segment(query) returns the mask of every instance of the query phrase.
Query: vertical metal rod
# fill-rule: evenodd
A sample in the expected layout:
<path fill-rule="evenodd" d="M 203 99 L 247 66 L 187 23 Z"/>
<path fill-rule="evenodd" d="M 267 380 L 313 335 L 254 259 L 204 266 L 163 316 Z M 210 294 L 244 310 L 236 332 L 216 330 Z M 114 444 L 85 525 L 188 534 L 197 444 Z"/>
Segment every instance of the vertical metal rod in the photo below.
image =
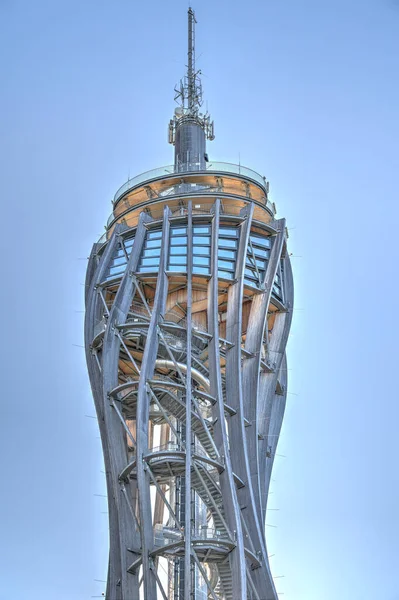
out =
<path fill-rule="evenodd" d="M 192 203 L 190 200 L 188 204 L 187 229 L 187 313 L 186 317 L 187 327 L 186 362 L 187 360 L 186 383 L 186 453 L 185 476 L 185 565 L 184 600 L 191 600 L 191 589 L 192 585 L 191 576 L 191 463 L 192 459 L 191 430 L 191 387 L 192 383 L 191 378 L 191 358 L 192 346 L 191 342 L 192 332 L 192 278 L 193 244 L 192 209 Z"/>
<path fill-rule="evenodd" d="M 181 524 L 166 497 L 160 485 L 153 474 L 149 465 L 148 466 L 148 463 L 146 467 L 150 478 L 153 482 L 164 503 L 168 510 L 172 518 L 175 522 L 177 528 L 181 530 Z"/>
<path fill-rule="evenodd" d="M 116 331 L 116 335 L 117 335 L 120 341 L 135 369 L 138 375 L 140 375 L 140 370 L 136 362 L 130 352 L 128 348 L 123 339 L 123 338 L 119 332 L 120 331 Z"/>
<path fill-rule="evenodd" d="M 188 107 L 191 112 L 194 108 L 195 98 L 195 49 L 194 45 L 195 41 L 195 19 L 194 12 L 190 6 L 188 13 L 188 75 L 187 73 L 188 81 Z"/>
<path fill-rule="evenodd" d="M 134 448 L 136 448 L 136 442 L 131 432 L 126 424 L 125 420 L 117 405 L 113 399 L 111 403 L 112 406 L 115 410 L 122 424 L 122 425 L 126 432 L 130 440 L 132 441 Z"/>
<path fill-rule="evenodd" d="M 193 552 L 193 556 L 196 563 L 203 577 L 208 588 L 209 592 L 211 595 L 213 600 L 218 600 L 218 597 L 216 596 L 211 584 L 207 576 L 206 572 L 203 568 L 195 553 L 196 552 Z"/>
<path fill-rule="evenodd" d="M 168 598 L 163 588 L 162 583 L 159 577 L 155 567 L 154 566 L 153 571 L 154 575 L 158 585 L 160 591 L 164 600 L 168 600 Z"/>

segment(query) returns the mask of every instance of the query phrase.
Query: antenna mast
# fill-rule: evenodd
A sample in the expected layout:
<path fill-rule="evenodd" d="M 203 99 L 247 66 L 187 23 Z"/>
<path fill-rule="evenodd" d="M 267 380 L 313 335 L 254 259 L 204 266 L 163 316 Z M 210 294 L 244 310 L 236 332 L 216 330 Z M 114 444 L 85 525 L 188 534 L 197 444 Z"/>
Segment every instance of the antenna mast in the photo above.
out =
<path fill-rule="evenodd" d="M 180 171 L 204 169 L 207 159 L 205 139 L 214 140 L 214 125 L 211 121 L 208 112 L 202 113 L 200 109 L 202 105 L 202 86 L 200 78 L 201 70 L 196 71 L 195 58 L 195 26 L 196 22 L 194 10 L 190 7 L 188 11 L 188 55 L 187 72 L 179 87 L 175 87 L 175 99 L 179 105 L 175 110 L 174 118 L 169 122 L 169 143 L 175 145 L 175 168 Z"/>
<path fill-rule="evenodd" d="M 196 84 L 195 61 L 195 25 L 196 21 L 194 12 L 190 6 L 188 13 L 188 69 L 187 73 L 188 93 L 188 108 L 191 114 L 194 110 L 196 91 Z"/>

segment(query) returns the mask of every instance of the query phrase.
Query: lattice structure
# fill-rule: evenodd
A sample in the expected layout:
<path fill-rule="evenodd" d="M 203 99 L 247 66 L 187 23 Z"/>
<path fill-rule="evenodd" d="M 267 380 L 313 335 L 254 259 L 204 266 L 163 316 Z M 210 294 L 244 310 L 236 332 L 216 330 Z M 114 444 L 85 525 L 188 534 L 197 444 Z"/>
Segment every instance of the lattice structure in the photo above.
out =
<path fill-rule="evenodd" d="M 110 550 L 106 599 L 111 600 L 247 600 L 277 600 L 277 596 L 269 567 L 265 536 L 265 522 L 270 476 L 285 408 L 287 380 L 285 349 L 292 315 L 293 287 L 284 219 L 275 220 L 274 208 L 268 200 L 268 183 L 256 173 L 240 166 L 206 163 L 195 158 L 205 145 L 207 122 L 196 108 L 193 114 L 186 108 L 175 117 L 175 164 L 132 179 L 117 192 L 105 238 L 93 246 L 87 271 L 85 332 L 87 360 L 103 448 L 109 504 Z M 193 26 L 194 14 L 189 10 L 189 28 Z"/>

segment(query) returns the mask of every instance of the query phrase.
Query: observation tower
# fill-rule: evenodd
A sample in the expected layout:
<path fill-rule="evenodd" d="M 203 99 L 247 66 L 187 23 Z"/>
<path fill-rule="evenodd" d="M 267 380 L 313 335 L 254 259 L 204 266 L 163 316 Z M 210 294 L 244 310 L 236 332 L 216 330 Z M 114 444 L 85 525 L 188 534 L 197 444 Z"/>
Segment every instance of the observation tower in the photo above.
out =
<path fill-rule="evenodd" d="M 85 335 L 86 357 L 103 448 L 108 498 L 110 546 L 106 600 L 278 600 L 269 566 L 265 534 L 265 524 L 270 478 L 286 402 L 287 374 L 285 351 L 293 309 L 293 280 L 287 248 L 285 219 L 276 219 L 274 206 L 268 198 L 269 185 L 265 178 L 249 168 L 208 159 L 205 141 L 214 139 L 214 126 L 208 114 L 201 111 L 202 97 L 200 74 L 195 65 L 195 17 L 192 8 L 188 10 L 188 72 L 175 92 L 179 105 L 169 125 L 169 142 L 174 145 L 174 164 L 129 179 L 116 193 L 104 237 L 93 246 L 87 269 Z"/>

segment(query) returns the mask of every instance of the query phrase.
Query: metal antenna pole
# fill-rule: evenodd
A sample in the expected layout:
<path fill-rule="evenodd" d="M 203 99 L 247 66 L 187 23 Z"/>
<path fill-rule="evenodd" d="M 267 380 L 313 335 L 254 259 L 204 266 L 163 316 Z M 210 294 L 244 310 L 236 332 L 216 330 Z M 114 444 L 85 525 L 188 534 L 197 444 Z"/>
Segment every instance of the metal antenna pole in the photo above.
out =
<path fill-rule="evenodd" d="M 187 75 L 188 83 L 188 108 L 190 112 L 194 112 L 196 93 L 196 89 L 195 80 L 196 76 L 195 71 L 195 25 L 196 21 L 193 9 L 190 7 L 188 11 L 188 71 Z"/>

